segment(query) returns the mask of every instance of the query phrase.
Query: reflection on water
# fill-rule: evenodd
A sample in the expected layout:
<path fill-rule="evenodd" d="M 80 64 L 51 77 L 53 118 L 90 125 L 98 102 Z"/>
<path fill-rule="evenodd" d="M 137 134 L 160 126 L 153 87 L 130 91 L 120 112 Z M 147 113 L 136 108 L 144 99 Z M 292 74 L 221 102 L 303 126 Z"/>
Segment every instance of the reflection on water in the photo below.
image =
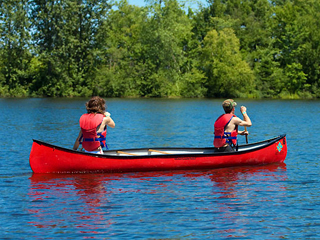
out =
<path fill-rule="evenodd" d="M 149 227 L 158 226 L 157 218 L 160 214 L 163 221 L 171 223 L 172 219 L 176 220 L 174 226 L 167 225 L 173 236 L 183 237 L 183 233 L 179 231 L 189 222 L 194 230 L 206 227 L 210 232 L 224 236 L 241 236 L 248 237 L 247 229 L 256 225 L 258 220 L 246 213 L 248 209 L 258 207 L 257 203 L 263 201 L 267 205 L 270 200 L 266 195 L 271 194 L 275 198 L 281 199 L 285 197 L 285 188 L 282 183 L 286 178 L 286 164 L 280 164 L 252 167 L 227 168 L 204 171 L 145 172 L 141 173 L 111 174 L 32 174 L 29 195 L 32 202 L 29 212 L 33 215 L 32 220 L 28 223 L 38 228 L 45 228 L 54 232 L 54 228 L 63 229 L 67 232 L 73 230 L 73 236 L 80 234 L 86 234 L 91 237 L 96 234 L 106 234 L 112 230 L 120 229 L 130 223 L 140 227 L 131 229 L 131 234 L 136 233 L 143 237 L 152 238 L 154 233 Z M 219 229 L 215 228 L 216 223 L 220 225 Z M 135 205 L 131 202 L 135 198 Z M 265 185 L 266 181 L 272 184 Z M 147 202 L 152 198 L 152 202 Z M 119 232 L 119 237 L 123 236 Z"/>
<path fill-rule="evenodd" d="M 286 172 L 286 164 L 283 164 L 277 165 L 269 165 L 264 167 L 252 168 L 250 170 L 243 168 L 239 168 L 235 171 L 230 171 L 227 169 L 218 172 L 213 172 L 210 176 L 210 178 L 214 184 L 214 194 L 219 195 L 216 201 L 217 214 L 220 215 L 222 226 L 229 226 L 218 231 L 222 233 L 228 233 L 227 236 L 250 238 L 250 233 L 246 228 L 257 228 L 259 221 L 268 221 L 270 217 L 267 211 L 266 213 L 258 207 L 260 204 L 265 205 L 268 209 L 273 204 L 275 198 L 281 199 L 285 199 L 286 195 L 285 188 L 282 182 L 287 179 Z M 278 174 L 280 170 L 283 174 Z M 265 185 L 268 181 L 269 185 Z M 273 198 L 269 197 L 273 194 Z M 243 226 L 247 226 L 245 229 Z"/>
<path fill-rule="evenodd" d="M 109 201 L 106 198 L 108 193 L 103 183 L 103 177 L 99 175 L 89 175 L 35 174 L 30 178 L 31 182 L 29 195 L 32 199 L 33 204 L 30 210 L 36 217 L 35 221 L 30 223 L 39 228 L 50 228 L 59 227 L 68 228 L 68 222 L 75 222 L 80 223 L 75 226 L 82 232 L 81 228 L 90 229 L 94 234 L 94 229 L 99 228 L 98 226 L 103 223 L 104 225 L 108 222 L 104 217 L 105 212 L 100 209 L 102 203 Z"/>

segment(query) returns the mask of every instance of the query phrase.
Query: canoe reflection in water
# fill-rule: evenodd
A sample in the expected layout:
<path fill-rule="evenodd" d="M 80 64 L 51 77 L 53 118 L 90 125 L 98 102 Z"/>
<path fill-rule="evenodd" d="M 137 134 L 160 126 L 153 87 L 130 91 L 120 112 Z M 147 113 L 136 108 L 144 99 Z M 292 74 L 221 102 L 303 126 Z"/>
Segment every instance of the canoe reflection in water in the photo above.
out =
<path fill-rule="evenodd" d="M 240 213 L 242 208 L 249 208 L 256 205 L 257 201 L 268 201 L 272 198 L 281 198 L 286 193 L 282 184 L 286 177 L 286 163 L 281 163 L 262 166 L 240 167 L 215 169 L 207 171 L 183 171 L 123 173 L 79 174 L 33 174 L 31 178 L 29 196 L 32 201 L 32 206 L 29 210 L 33 220 L 29 223 L 37 228 L 56 229 L 64 229 L 73 232 L 74 236 L 78 234 L 86 234 L 90 237 L 94 234 L 115 234 L 116 229 L 122 224 L 128 225 L 126 230 L 134 232 L 143 224 L 146 229 L 145 234 L 150 230 L 150 235 L 145 235 L 146 239 L 151 237 L 153 232 L 150 228 L 166 226 L 167 231 L 176 231 L 174 227 L 167 224 L 174 217 L 178 225 L 180 221 L 186 221 L 186 215 L 190 215 L 189 221 L 194 221 L 191 216 L 216 224 L 221 221 L 225 227 L 213 230 L 222 234 L 239 234 L 239 223 L 244 224 L 249 219 Z M 198 220 L 189 224 L 199 224 Z M 117 228 L 111 226 L 117 225 Z"/>

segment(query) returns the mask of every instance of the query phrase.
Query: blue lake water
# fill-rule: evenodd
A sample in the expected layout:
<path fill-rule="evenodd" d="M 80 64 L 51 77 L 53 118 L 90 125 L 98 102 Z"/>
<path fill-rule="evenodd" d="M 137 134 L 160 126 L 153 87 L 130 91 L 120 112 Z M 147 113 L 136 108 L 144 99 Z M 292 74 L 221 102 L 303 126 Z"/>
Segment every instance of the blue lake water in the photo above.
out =
<path fill-rule="evenodd" d="M 284 164 L 280 164 L 255 167 L 244 167 L 217 169 L 202 171 L 183 171 L 105 174 L 32 174 L 28 160 L 33 138 L 65 147 L 72 147 L 79 130 L 78 119 L 85 111 L 85 103 L 88 99 L 36 99 L 0 99 L 0 119 L 3 125 L 0 132 L 1 145 L 0 156 L 0 199 L 1 239 L 161 239 L 320 239 L 320 218 L 319 143 L 316 139 L 319 134 L 320 101 L 254 100 L 237 100 L 238 106 L 245 105 L 253 123 L 249 131 L 249 142 L 261 141 L 285 133 L 287 134 L 288 154 Z M 154 147 L 203 147 L 212 146 L 213 123 L 222 112 L 221 99 L 106 99 L 109 111 L 116 124 L 116 128 L 108 130 L 108 144 L 110 149 Z M 240 137 L 240 144 L 245 144 L 245 139 Z M 236 114 L 240 115 L 238 107 Z"/>

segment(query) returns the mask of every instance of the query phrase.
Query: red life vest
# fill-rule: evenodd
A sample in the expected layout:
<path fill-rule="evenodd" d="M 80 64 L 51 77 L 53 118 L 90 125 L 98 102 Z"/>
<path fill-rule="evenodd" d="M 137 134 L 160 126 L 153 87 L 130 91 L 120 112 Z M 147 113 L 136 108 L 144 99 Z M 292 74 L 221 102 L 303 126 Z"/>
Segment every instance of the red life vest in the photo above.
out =
<path fill-rule="evenodd" d="M 99 133 L 98 134 L 96 130 L 98 126 L 102 123 L 104 116 L 103 114 L 94 114 L 90 113 L 92 114 L 83 114 L 80 119 L 80 126 L 82 133 L 82 141 L 81 143 L 83 148 L 88 151 L 93 151 L 100 147 L 101 146 L 102 148 L 106 146 L 106 127 L 103 132 Z"/>
<path fill-rule="evenodd" d="M 238 126 L 236 126 L 234 130 L 231 132 L 225 132 L 225 129 L 233 117 L 236 117 L 236 115 L 230 114 L 223 114 L 217 119 L 214 125 L 214 146 L 217 148 L 224 146 L 227 143 L 234 146 L 237 144 Z"/>

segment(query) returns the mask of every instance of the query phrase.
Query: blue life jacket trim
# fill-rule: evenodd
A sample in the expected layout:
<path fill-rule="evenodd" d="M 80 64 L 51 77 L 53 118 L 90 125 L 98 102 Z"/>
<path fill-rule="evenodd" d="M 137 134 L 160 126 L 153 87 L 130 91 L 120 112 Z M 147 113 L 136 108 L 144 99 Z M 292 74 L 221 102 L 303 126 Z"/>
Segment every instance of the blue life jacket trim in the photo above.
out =
<path fill-rule="evenodd" d="M 101 141 L 99 142 L 104 141 L 106 140 L 106 137 L 102 136 L 102 134 L 100 133 L 97 133 L 97 135 L 101 137 L 97 138 L 83 138 L 83 141 L 91 142 L 96 141 Z"/>
<path fill-rule="evenodd" d="M 234 116 L 233 115 L 224 127 L 225 130 L 227 126 L 230 122 Z M 226 132 L 224 133 L 228 133 L 230 132 Z"/>

